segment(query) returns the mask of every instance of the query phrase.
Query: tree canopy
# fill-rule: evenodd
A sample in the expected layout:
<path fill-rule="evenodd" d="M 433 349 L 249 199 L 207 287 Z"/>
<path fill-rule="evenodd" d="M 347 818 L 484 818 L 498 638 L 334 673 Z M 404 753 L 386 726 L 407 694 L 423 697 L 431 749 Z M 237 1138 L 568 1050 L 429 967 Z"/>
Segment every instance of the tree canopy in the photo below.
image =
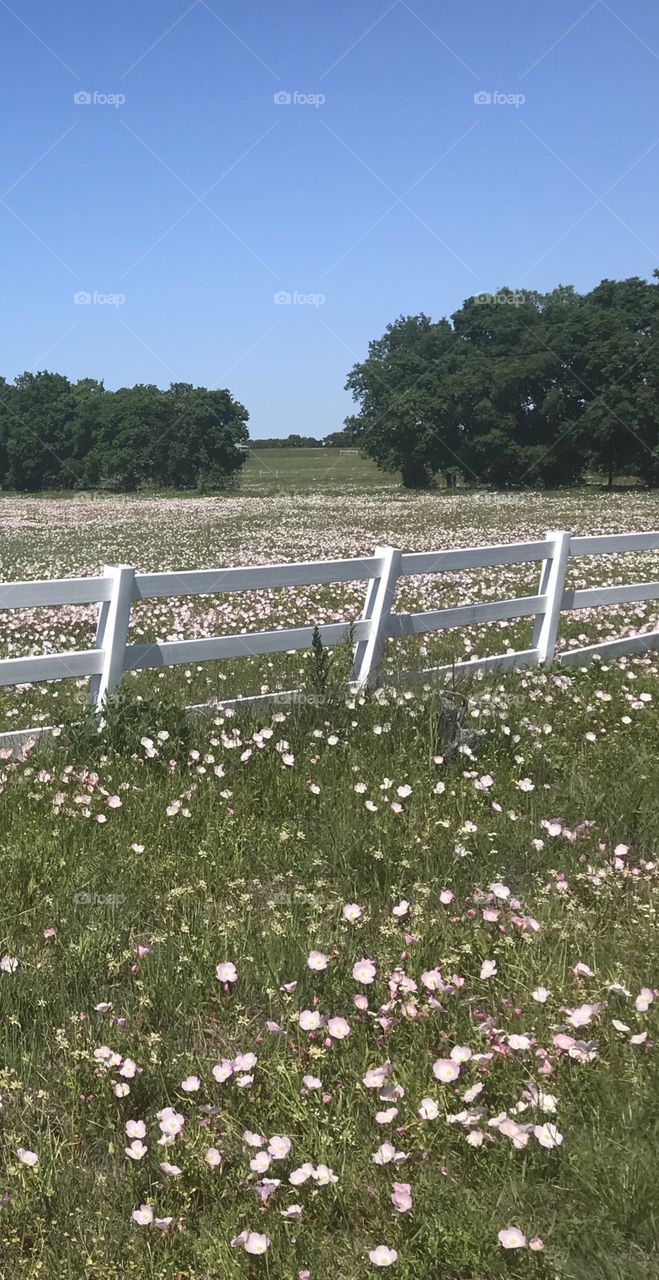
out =
<path fill-rule="evenodd" d="M 71 383 L 65 376 L 49 372 L 23 373 L 11 384 L 0 378 L 0 485 L 23 491 L 101 488 L 131 492 L 143 486 L 215 489 L 230 486 L 245 461 L 248 411 L 225 390 L 208 389 L 185 383 L 172 384 L 167 391 L 146 383 L 110 391 L 93 378 Z"/>
<path fill-rule="evenodd" d="M 471 297 L 449 318 L 434 322 L 425 314 L 402 317 L 388 326 L 383 337 L 370 343 L 367 358 L 353 367 L 346 382 L 360 410 L 345 421 L 356 443 L 384 469 L 399 470 L 408 487 L 430 487 L 438 472 L 493 486 L 528 485 L 557 486 L 578 483 L 589 469 L 606 473 L 611 484 L 615 474 L 631 473 L 652 486 L 659 481 L 659 272 L 654 273 L 655 284 L 636 278 L 620 281 L 604 280 L 587 295 L 564 285 L 546 294 L 502 289 L 496 294 Z"/>

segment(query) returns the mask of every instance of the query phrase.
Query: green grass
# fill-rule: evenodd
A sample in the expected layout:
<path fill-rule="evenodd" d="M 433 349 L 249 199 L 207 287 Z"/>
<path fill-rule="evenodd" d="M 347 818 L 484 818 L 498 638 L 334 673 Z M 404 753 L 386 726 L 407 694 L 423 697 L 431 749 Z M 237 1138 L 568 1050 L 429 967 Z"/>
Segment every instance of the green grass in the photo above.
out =
<path fill-rule="evenodd" d="M 258 441 L 254 441 L 241 474 L 240 490 L 242 494 L 269 496 L 279 494 L 319 492 L 326 494 L 351 493 L 358 490 L 367 492 L 399 489 L 401 483 L 399 474 L 380 471 L 374 462 L 357 452 L 334 449 L 313 448 L 301 449 L 258 449 Z"/>
<path fill-rule="evenodd" d="M 538 670 L 472 681 L 461 752 L 446 749 L 435 693 L 429 689 L 349 701 L 323 692 L 319 660 L 299 653 L 127 679 L 125 704 L 100 736 L 83 724 L 21 761 L 0 760 L 0 958 L 0 1165 L 0 1275 L 3 1280 L 231 1280 L 325 1275 L 354 1280 L 377 1274 L 368 1253 L 383 1244 L 399 1255 L 388 1273 L 402 1280 L 654 1280 L 659 1274 L 655 1161 L 659 1128 L 656 1002 L 635 1008 L 641 990 L 656 988 L 659 969 L 659 740 L 657 654 L 576 670 Z M 357 501 L 310 494 L 296 498 L 70 504 L 9 499 L 0 504 L 5 577 L 87 573 L 116 558 L 155 568 L 357 553 L 385 540 L 420 549 L 530 536 L 560 524 L 583 532 L 657 526 L 650 495 L 417 498 L 372 494 Z M 272 595 L 165 602 L 136 615 L 134 637 L 200 634 L 360 610 L 360 584 Z M 532 591 L 536 572 L 507 568 L 445 580 L 410 580 L 401 599 L 415 607 Z M 94 626 L 90 611 L 44 610 L 3 617 L 4 652 L 42 650 L 84 640 Z M 311 690 L 310 702 L 249 718 L 188 719 L 179 709 L 199 697 L 295 685 Z M 72 682 L 2 692 L 6 728 L 34 719 L 80 719 L 86 687 Z M 463 652 L 469 638 L 479 653 L 519 643 L 517 624 L 447 637 L 387 656 L 392 666 Z M 561 643 L 654 624 L 653 604 L 582 614 L 564 624 Z M 574 585 L 658 577 L 655 556 L 576 563 Z M 290 1137 L 291 1153 L 261 1174 L 251 1169 L 243 1132 Z M 362 1083 L 367 1070 L 390 1062 L 398 1114 L 380 1125 L 374 1118 L 393 1104 Z M 248 1052 L 258 1056 L 249 1082 L 215 1082 L 213 1066 Z M 349 1022 L 344 1041 L 299 1027 L 303 1009 Z M 432 1068 L 460 1045 L 475 1054 L 452 1083 L 440 1083 Z M 158 1112 L 168 1105 L 185 1118 L 172 1146 L 160 1147 Z M 338 1181 L 291 1184 L 288 1176 L 306 1162 L 331 1167 Z M 137 1162 L 125 1156 L 127 1120 L 145 1123 L 147 1153 Z M 503 1250 L 497 1232 L 513 1225 L 545 1249 Z M 243 1231 L 267 1234 L 271 1244 L 261 1258 L 230 1244 Z M 390 1199 L 393 1182 L 410 1184 L 413 1208 L 399 1214 Z M 131 1214 L 144 1203 L 171 1226 L 137 1225 Z M 374 982 L 360 986 L 352 967 L 366 957 L 376 966 Z M 385 1141 L 408 1158 L 379 1166 L 372 1158 Z M 225 988 L 214 972 L 221 962 L 235 963 L 238 981 Z M 555 1100 L 555 1113 L 529 1104 L 529 1085 Z M 563 1141 L 549 1150 L 534 1132 L 554 1124 Z M 503 1113 L 516 1121 L 515 1140 L 487 1122 Z M 255 1189 L 264 1176 L 281 1181 L 264 1204 Z M 569 1013 L 586 1005 L 591 1021 L 577 1030 Z M 105 1045 L 120 1058 L 107 1069 L 94 1053 Z M 325 971 L 307 967 L 311 950 L 328 957 Z M 427 1097 L 439 1106 L 435 1120 L 417 1114 Z M 567 1032 L 578 1042 L 571 1055 L 554 1038 Z M 39 1156 L 34 1168 L 19 1161 L 19 1147 Z M 223 1155 L 215 1171 L 204 1160 L 210 1147 Z M 354 924 L 342 917 L 351 902 L 363 912 Z M 140 1069 L 127 1079 L 118 1072 L 128 1058 Z M 201 1081 L 196 1093 L 180 1089 L 190 1075 Z M 281 1216 L 292 1203 L 303 1206 L 299 1219 Z M 428 989 L 436 968 L 447 990 Z M 446 1120 L 467 1110 L 470 1127 Z M 323 1087 L 306 1090 L 303 1077 L 318 1077 Z"/>

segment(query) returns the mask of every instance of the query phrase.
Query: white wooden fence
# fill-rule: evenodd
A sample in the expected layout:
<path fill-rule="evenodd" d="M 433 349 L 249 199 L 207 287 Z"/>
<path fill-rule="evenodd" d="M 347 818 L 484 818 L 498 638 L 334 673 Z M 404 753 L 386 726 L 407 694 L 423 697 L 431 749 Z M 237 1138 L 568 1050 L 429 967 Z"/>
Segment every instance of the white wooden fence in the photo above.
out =
<path fill-rule="evenodd" d="M 118 686 L 125 672 L 238 657 L 308 649 L 314 625 L 199 639 L 138 644 L 127 643 L 133 602 L 165 597 L 188 596 L 367 580 L 368 584 L 362 618 L 320 625 L 323 645 L 343 643 L 351 625 L 355 649 L 349 689 L 373 688 L 382 682 L 380 667 L 386 640 L 505 620 L 533 617 L 531 648 L 447 666 L 398 673 L 384 682 L 400 684 L 441 680 L 444 675 L 553 662 L 561 611 L 659 599 L 659 580 L 577 590 L 564 589 L 569 558 L 659 550 L 659 532 L 581 537 L 560 529 L 548 532 L 544 540 L 409 554 L 390 546 L 379 546 L 371 557 L 207 570 L 143 574 L 126 565 L 107 566 L 102 577 L 20 582 L 0 584 L 0 610 L 95 603 L 100 604 L 95 646 L 87 650 L 0 660 L 0 687 L 67 678 L 90 677 L 92 703 L 100 710 L 106 695 Z M 391 611 L 399 578 L 541 561 L 537 595 L 412 613 Z M 614 656 L 659 648 L 659 630 L 559 653 L 560 663 L 583 663 L 597 656 Z M 223 701 L 223 707 L 253 707 L 300 696 L 297 690 Z M 0 746 L 17 747 L 29 739 L 53 732 L 52 726 L 0 733 Z"/>

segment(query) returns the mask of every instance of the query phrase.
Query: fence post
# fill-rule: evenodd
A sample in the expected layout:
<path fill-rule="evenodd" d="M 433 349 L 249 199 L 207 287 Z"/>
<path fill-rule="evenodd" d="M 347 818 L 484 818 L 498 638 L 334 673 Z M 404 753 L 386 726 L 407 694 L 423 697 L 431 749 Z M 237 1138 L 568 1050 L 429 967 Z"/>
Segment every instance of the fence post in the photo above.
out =
<path fill-rule="evenodd" d="M 388 623 L 394 598 L 401 565 L 401 550 L 390 546 L 378 546 L 374 554 L 381 559 L 380 573 L 369 581 L 362 620 L 371 622 L 368 639 L 358 641 L 355 647 L 351 679 L 360 687 L 374 688 L 377 682 L 379 666 L 387 636 Z"/>
<path fill-rule="evenodd" d="M 100 711 L 106 696 L 120 684 L 124 669 L 124 658 L 133 599 L 135 571 L 134 567 L 126 565 L 105 565 L 104 576 L 112 579 L 112 591 L 110 600 L 103 602 L 100 609 L 95 644 L 95 648 L 103 651 L 103 671 L 90 680 L 90 696 L 96 710 Z"/>
<path fill-rule="evenodd" d="M 546 597 L 545 613 L 536 615 L 533 632 L 532 647 L 538 650 L 537 660 L 539 664 L 551 663 L 554 658 L 555 646 L 558 633 L 567 566 L 570 552 L 571 533 L 563 530 L 549 530 L 546 535 L 547 540 L 552 540 L 553 546 L 551 558 L 544 561 L 542 566 L 538 594 Z"/>

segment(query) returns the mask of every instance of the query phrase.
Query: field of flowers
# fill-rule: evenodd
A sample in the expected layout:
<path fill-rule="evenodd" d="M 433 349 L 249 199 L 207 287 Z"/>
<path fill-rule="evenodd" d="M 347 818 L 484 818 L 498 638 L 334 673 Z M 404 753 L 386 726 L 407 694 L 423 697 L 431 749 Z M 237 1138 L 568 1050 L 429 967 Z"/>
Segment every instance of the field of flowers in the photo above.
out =
<path fill-rule="evenodd" d="M 461 744 L 449 744 L 435 694 L 425 688 L 346 699 L 333 695 L 247 719 L 220 712 L 191 722 L 176 711 L 190 701 L 311 683 L 314 669 L 306 653 L 127 678 L 127 705 L 100 736 L 77 724 L 86 689 L 71 682 L 1 692 L 2 729 L 62 719 L 70 728 L 20 759 L 0 759 L 0 1277 L 4 1280 L 233 1280 L 242 1277 L 359 1280 L 383 1271 L 402 1280 L 649 1280 L 659 1275 L 656 1151 L 659 1138 L 658 996 L 659 654 L 578 668 L 533 670 L 471 681 Z M 591 533 L 658 528 L 659 502 L 653 495 L 368 495 L 73 502 L 10 498 L 0 501 L 2 579 L 88 574 L 121 560 L 149 570 L 361 554 L 383 541 L 418 550 L 534 537 L 555 526 Z M 156 603 L 135 614 L 133 638 L 188 636 L 358 615 L 364 584 Z M 422 607 L 536 591 L 535 571 L 511 567 L 410 581 L 396 605 Z M 1 615 L 4 655 L 78 647 L 93 635 L 94 611 L 54 609 Z M 527 624 L 511 623 L 391 647 L 390 666 L 520 646 Z M 563 627 L 561 643 L 657 627 L 655 605 L 576 613 Z M 659 577 L 658 556 L 648 553 L 572 565 L 574 586 Z"/>

